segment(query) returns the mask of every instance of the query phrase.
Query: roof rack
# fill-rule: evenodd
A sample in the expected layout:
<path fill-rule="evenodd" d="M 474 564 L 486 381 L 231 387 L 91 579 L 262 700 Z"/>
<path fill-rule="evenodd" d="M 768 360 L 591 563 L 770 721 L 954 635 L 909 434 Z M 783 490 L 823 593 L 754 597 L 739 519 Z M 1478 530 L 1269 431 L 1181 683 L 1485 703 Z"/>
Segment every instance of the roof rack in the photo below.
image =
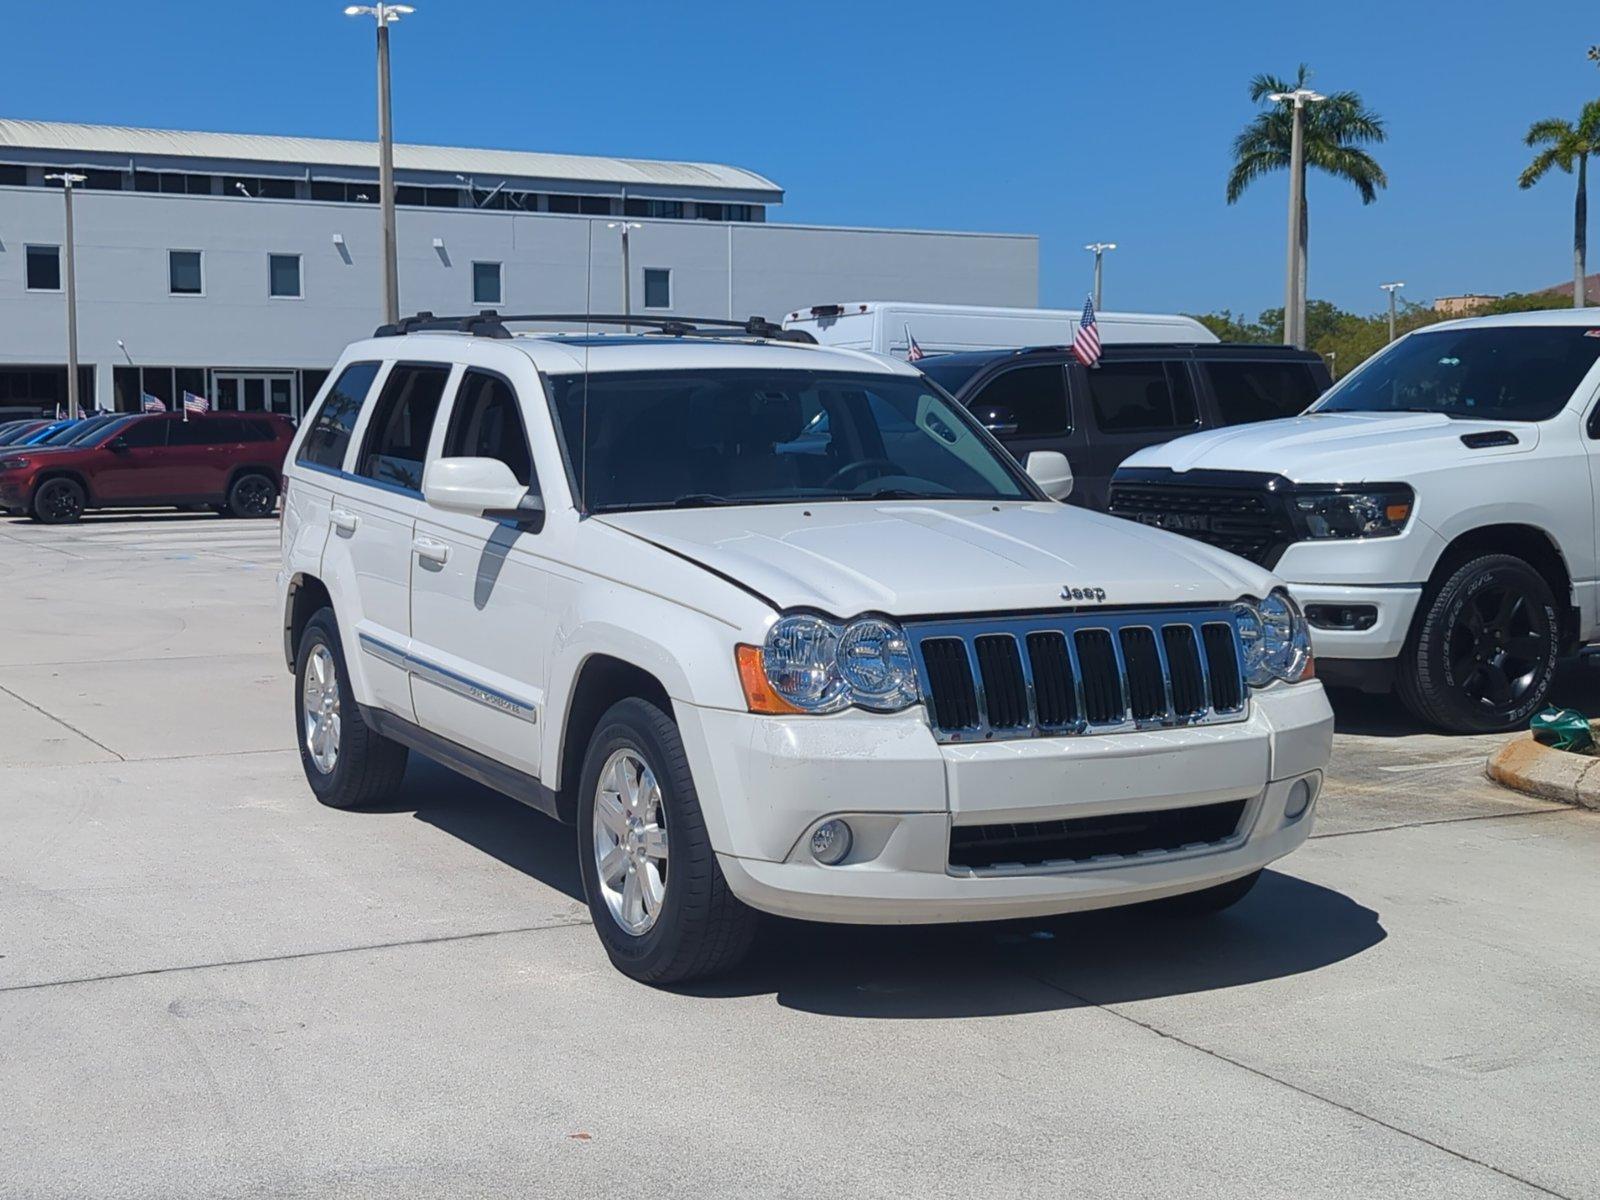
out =
<path fill-rule="evenodd" d="M 509 338 L 511 334 L 506 327 L 508 323 L 544 323 L 578 325 L 611 325 L 634 326 L 670 337 L 745 337 L 815 345 L 815 338 L 803 330 L 787 330 L 763 317 L 754 315 L 743 321 L 713 318 L 687 318 L 608 314 L 501 314 L 490 308 L 476 313 L 458 316 L 439 316 L 425 310 L 377 328 L 374 337 L 398 336 L 421 331 L 452 332 L 487 338 Z"/>

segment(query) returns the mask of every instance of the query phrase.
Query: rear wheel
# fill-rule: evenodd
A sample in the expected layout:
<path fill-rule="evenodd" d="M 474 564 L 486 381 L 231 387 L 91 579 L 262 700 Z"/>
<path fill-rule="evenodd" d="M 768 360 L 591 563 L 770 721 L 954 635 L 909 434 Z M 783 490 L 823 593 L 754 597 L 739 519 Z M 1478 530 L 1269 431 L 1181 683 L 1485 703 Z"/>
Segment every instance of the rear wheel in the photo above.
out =
<path fill-rule="evenodd" d="M 86 500 L 84 489 L 74 480 L 65 478 L 49 479 L 39 486 L 33 499 L 32 510 L 34 517 L 42 523 L 53 524 L 76 522 L 81 518 Z"/>
<path fill-rule="evenodd" d="M 1476 733 L 1499 732 L 1520 728 L 1545 705 L 1553 682 L 1561 644 L 1556 600 L 1545 578 L 1524 560 L 1511 555 L 1495 554 L 1476 558 L 1459 565 L 1425 601 L 1396 676 L 1401 700 L 1420 720 L 1453 732 Z"/>
<path fill-rule="evenodd" d="M 295 711 L 298 741 L 304 772 L 319 801 L 334 808 L 355 808 L 381 800 L 398 788 L 407 763 L 406 748 L 379 735 L 366 724 L 354 698 L 332 608 L 323 608 L 311 617 L 302 633 L 297 655 Z"/>
<path fill-rule="evenodd" d="M 644 699 L 626 699 L 605 712 L 590 743 L 582 770 L 578 818 L 580 870 L 595 929 L 614 966 L 634 979 L 655 984 L 682 982 L 727 971 L 743 958 L 753 939 L 758 915 L 732 896 L 711 847 L 681 740 L 672 718 Z"/>
<path fill-rule="evenodd" d="M 277 500 L 277 485 L 270 476 L 259 472 L 251 472 L 240 475 L 233 483 L 228 492 L 227 511 L 237 518 L 269 518 L 275 511 Z"/>

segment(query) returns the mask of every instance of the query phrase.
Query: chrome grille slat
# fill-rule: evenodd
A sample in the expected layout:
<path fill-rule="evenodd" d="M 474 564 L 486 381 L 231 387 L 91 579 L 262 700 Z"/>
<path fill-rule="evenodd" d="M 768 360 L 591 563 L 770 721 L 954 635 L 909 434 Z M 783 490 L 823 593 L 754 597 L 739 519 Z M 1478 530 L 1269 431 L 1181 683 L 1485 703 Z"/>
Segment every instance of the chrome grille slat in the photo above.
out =
<path fill-rule="evenodd" d="M 1240 721 L 1248 715 L 1249 688 L 1244 682 L 1242 647 L 1232 612 L 1223 607 L 1132 612 L 1078 612 L 907 623 L 906 627 L 930 724 L 941 743 L 1107 734 L 1134 730 Z M 1180 654 L 1183 686 L 1174 688 L 1174 653 Z M 1202 706 L 1183 712 L 1198 684 Z M 1071 719 L 1060 724 L 1070 694 Z M 1046 724 L 1040 714 L 1048 710 L 1055 723 Z M 953 662 L 961 662 L 967 671 L 951 670 Z"/>

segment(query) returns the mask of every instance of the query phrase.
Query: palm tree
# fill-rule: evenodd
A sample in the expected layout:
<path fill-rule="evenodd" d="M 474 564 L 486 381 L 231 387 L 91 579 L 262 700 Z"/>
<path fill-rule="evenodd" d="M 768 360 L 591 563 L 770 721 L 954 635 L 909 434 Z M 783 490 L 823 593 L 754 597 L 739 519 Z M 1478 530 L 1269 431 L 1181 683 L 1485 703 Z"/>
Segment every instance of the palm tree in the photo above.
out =
<path fill-rule="evenodd" d="M 1526 146 L 1542 148 L 1519 178 L 1519 187 L 1530 189 L 1554 167 L 1571 175 L 1576 164 L 1577 183 L 1574 216 L 1574 276 L 1573 307 L 1585 306 L 1587 198 L 1586 189 L 1587 160 L 1590 154 L 1600 151 L 1600 101 L 1591 101 L 1585 105 L 1576 124 L 1555 118 L 1538 121 L 1531 126 L 1525 138 Z"/>
<path fill-rule="evenodd" d="M 1365 106 L 1357 92 L 1336 92 L 1304 108 L 1302 132 L 1305 164 L 1354 185 L 1364 204 L 1371 204 L 1388 181 L 1384 171 L 1362 146 L 1384 142 L 1386 135 L 1383 118 Z M 1274 102 L 1252 119 L 1234 141 L 1234 162 L 1227 181 L 1227 202 L 1234 205 L 1253 181 L 1271 172 L 1290 167 L 1293 115 L 1292 106 Z M 1266 103 L 1273 94 L 1285 94 L 1308 86 L 1312 71 L 1301 63 L 1292 82 L 1263 73 L 1253 77 L 1248 88 L 1252 102 Z M 1308 232 L 1308 210 L 1303 186 L 1298 233 L 1299 287 L 1295 302 L 1300 313 L 1304 314 Z"/>

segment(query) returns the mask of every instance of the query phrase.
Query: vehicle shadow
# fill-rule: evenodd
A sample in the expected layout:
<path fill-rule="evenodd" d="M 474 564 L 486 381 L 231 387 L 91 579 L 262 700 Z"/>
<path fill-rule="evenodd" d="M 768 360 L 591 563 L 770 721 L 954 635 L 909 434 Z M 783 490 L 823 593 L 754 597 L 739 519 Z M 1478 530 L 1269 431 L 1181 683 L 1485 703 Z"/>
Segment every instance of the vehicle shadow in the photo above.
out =
<path fill-rule="evenodd" d="M 1394 694 L 1370 694 L 1347 688 L 1330 688 L 1327 693 L 1334 711 L 1337 732 L 1372 737 L 1404 737 L 1419 734 L 1451 735 L 1420 722 L 1411 714 Z M 1572 707 L 1592 717 L 1600 716 L 1600 670 L 1576 660 L 1569 660 L 1559 666 L 1549 703 L 1558 707 Z"/>
<path fill-rule="evenodd" d="M 725 998 L 771 994 L 784 1007 L 826 1015 L 876 1019 L 932 1019 L 1023 1014 L 1210 991 L 1316 971 L 1360 953 L 1387 937 L 1376 913 L 1340 893 L 1270 870 L 1246 900 L 1227 912 L 1203 919 L 1176 919 L 1136 908 L 1020 922 L 895 928 L 822 925 L 772 919 L 765 922 L 753 956 L 733 975 L 678 989 L 690 996 Z"/>
<path fill-rule="evenodd" d="M 579 875 L 575 831 L 514 799 L 465 778 L 419 754 L 412 753 L 401 787 L 387 804 L 367 807 L 364 812 L 411 812 L 416 819 L 430 825 L 581 903 L 584 899 Z"/>

